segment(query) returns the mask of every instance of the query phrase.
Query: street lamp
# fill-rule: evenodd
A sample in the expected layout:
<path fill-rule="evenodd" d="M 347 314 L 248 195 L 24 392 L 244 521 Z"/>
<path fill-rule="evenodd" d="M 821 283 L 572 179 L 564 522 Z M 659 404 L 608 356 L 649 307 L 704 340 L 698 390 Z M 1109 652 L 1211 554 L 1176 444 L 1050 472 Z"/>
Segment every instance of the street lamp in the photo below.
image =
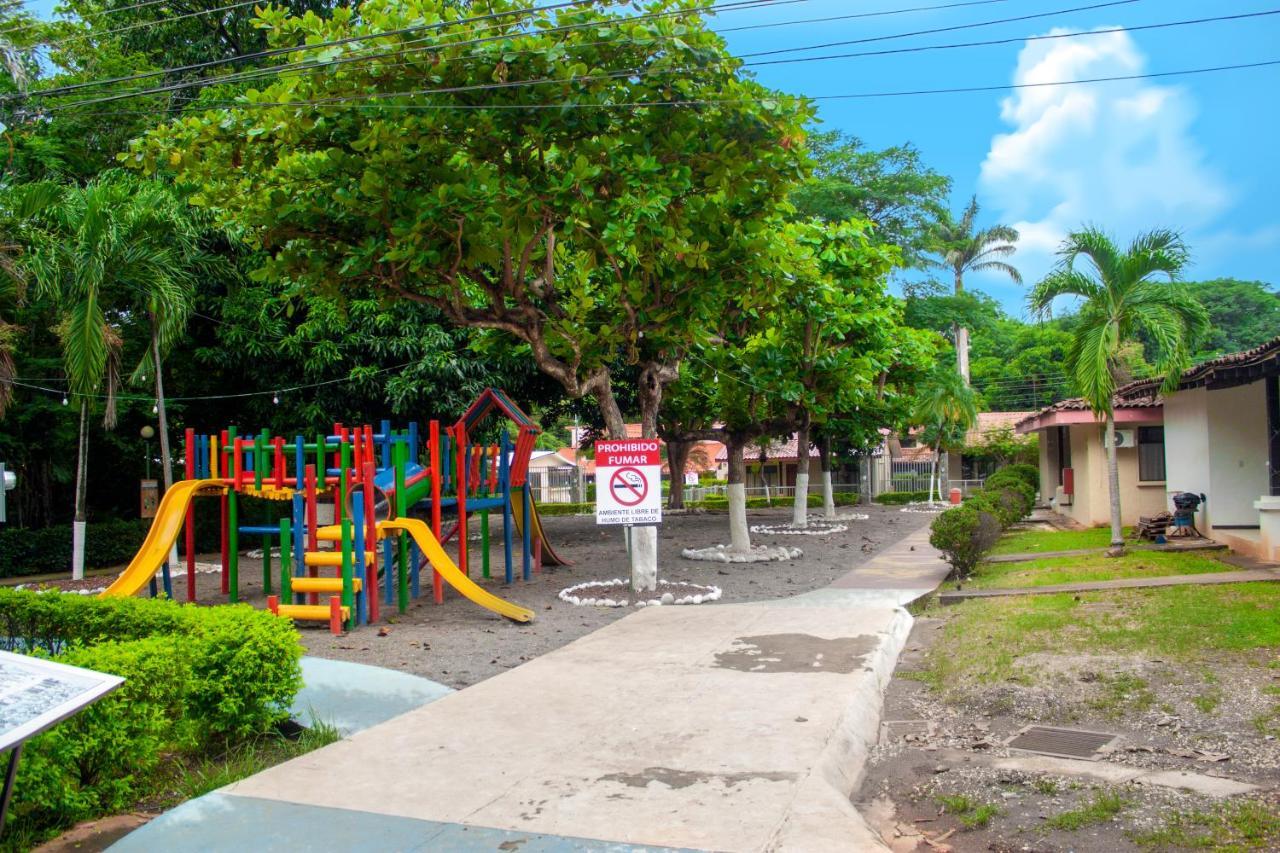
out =
<path fill-rule="evenodd" d="M 149 424 L 141 427 L 140 434 L 144 440 L 144 444 L 146 455 L 146 479 L 150 479 L 150 440 L 155 436 L 155 429 Z"/>

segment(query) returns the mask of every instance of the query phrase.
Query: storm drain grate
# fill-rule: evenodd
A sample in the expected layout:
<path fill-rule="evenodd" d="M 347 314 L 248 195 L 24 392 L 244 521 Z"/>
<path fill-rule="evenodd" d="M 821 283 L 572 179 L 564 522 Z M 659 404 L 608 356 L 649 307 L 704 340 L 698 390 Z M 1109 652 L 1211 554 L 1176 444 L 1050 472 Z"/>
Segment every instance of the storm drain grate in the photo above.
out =
<path fill-rule="evenodd" d="M 1097 760 L 1100 756 L 1100 751 L 1114 742 L 1120 736 L 1110 733 L 1032 725 L 1025 728 L 1006 743 L 1009 748 L 1051 756 L 1091 760 Z"/>
<path fill-rule="evenodd" d="M 930 732 L 930 723 L 925 720 L 889 720 L 882 723 L 883 730 L 890 738 L 897 739 L 917 740 L 925 738 Z"/>

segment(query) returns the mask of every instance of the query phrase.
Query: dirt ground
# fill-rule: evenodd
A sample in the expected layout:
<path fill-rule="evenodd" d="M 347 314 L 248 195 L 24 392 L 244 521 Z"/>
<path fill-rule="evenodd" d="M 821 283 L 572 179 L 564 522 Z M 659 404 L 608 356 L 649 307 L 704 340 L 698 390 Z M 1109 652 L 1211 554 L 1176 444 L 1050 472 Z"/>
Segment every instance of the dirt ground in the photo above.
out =
<path fill-rule="evenodd" d="M 509 586 L 501 581 L 501 520 L 493 522 L 493 580 L 479 580 L 478 526 L 472 529 L 471 555 L 472 577 L 495 594 L 534 610 L 537 618 L 530 624 L 515 624 L 471 603 L 446 586 L 445 602 L 437 607 L 430 599 L 428 573 L 423 572 L 423 596 L 412 602 L 404 615 L 384 609 L 382 621 L 338 637 L 328 633 L 327 624 L 299 623 L 299 631 L 308 654 L 404 670 L 461 689 L 568 643 L 623 616 L 635 608 L 574 607 L 557 599 L 558 591 L 580 582 L 627 577 L 628 567 L 622 527 L 596 527 L 593 516 L 543 518 L 546 534 L 560 556 L 574 563 L 568 567 L 546 567 L 527 582 L 518 579 Z M 754 564 L 731 564 L 690 561 L 679 554 L 684 547 L 700 548 L 728 541 L 728 517 L 722 513 L 667 514 L 661 526 L 659 578 L 722 587 L 721 604 L 786 597 L 821 588 L 875 553 L 929 522 L 932 516 L 877 505 L 858 509 L 871 519 L 848 522 L 848 531 L 822 536 L 753 535 L 753 544 L 783 544 L 804 549 L 803 557 L 790 561 Z M 261 560 L 242 556 L 239 567 L 241 600 L 255 607 L 265 607 L 261 581 Z M 197 601 L 207 604 L 223 604 L 219 573 L 197 574 Z M 790 508 L 749 512 L 749 523 L 786 522 L 790 519 Z M 174 597 L 185 601 L 185 573 L 174 578 Z M 80 585 L 104 586 L 111 578 L 93 578 Z M 213 567 L 218 555 L 200 555 L 197 560 Z M 455 555 L 456 543 L 447 547 Z"/>
<path fill-rule="evenodd" d="M 1254 661 L 1207 661 L 1204 671 L 1164 661 L 1123 655 L 1032 655 L 1022 663 L 1045 674 L 1037 683 L 1004 682 L 942 696 L 912 677 L 941 637 L 942 619 L 918 619 L 885 697 L 881 739 L 874 751 L 856 804 L 900 850 L 1013 851 L 1110 851 L 1146 849 L 1276 849 L 1280 834 L 1280 745 L 1275 734 L 1257 723 L 1280 689 L 1280 670 Z M 1088 777 L 1049 772 L 998 769 L 989 765 L 993 758 L 1014 755 L 1003 744 L 1025 726 L 1034 723 L 1118 734 L 1120 739 L 1101 761 L 1134 767 L 1195 773 L 1257 784 L 1265 790 L 1257 795 L 1216 800 L 1185 790 L 1137 784 L 1106 784 Z M 1257 841 L 1242 843 L 1241 831 L 1270 826 Z"/>

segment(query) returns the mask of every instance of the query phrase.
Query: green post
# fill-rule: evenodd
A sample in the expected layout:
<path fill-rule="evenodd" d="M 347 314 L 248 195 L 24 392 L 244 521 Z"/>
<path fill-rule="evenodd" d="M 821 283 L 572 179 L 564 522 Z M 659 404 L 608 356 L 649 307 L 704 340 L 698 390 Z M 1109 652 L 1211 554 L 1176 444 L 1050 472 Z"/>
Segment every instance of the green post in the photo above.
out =
<path fill-rule="evenodd" d="M 272 563 L 271 558 L 272 542 L 270 533 L 263 536 L 263 553 L 262 574 L 264 593 L 268 595 L 272 593 L 272 576 L 271 569 Z"/>
<path fill-rule="evenodd" d="M 349 471 L 351 464 L 351 444 L 344 438 L 340 443 L 340 462 L 339 501 L 345 515 L 347 511 L 349 492 Z"/>
<path fill-rule="evenodd" d="M 280 538 L 281 548 L 280 571 L 280 588 L 281 592 L 280 599 L 282 603 L 292 603 L 291 567 L 292 547 L 292 530 L 289 518 L 281 518 L 280 523 Z"/>
<path fill-rule="evenodd" d="M 317 493 L 323 492 L 326 486 L 327 469 L 325 447 L 325 437 L 319 434 L 316 441 L 315 450 L 317 485 Z"/>
<path fill-rule="evenodd" d="M 396 441 L 393 446 L 393 463 L 395 467 L 395 488 L 396 518 L 403 518 L 407 516 L 407 498 L 405 492 L 405 462 L 408 447 L 404 442 Z M 399 573 L 398 584 L 398 609 L 400 613 L 406 613 L 409 601 L 408 544 L 407 534 L 402 530 L 398 535 L 397 564 Z"/>
<path fill-rule="evenodd" d="M 264 455 L 263 451 L 264 435 L 254 437 L 253 441 L 254 475 L 255 488 L 261 491 L 263 479 Z"/>
<path fill-rule="evenodd" d="M 355 609 L 354 602 L 353 575 L 353 532 L 350 518 L 344 518 L 341 525 L 342 545 L 342 605 L 348 608 L 347 627 L 349 631 L 354 628 Z"/>
<path fill-rule="evenodd" d="M 482 577 L 486 579 L 490 578 L 490 553 L 489 548 L 490 536 L 489 518 L 490 514 L 487 510 L 481 513 L 481 536 L 482 558 Z"/>
<path fill-rule="evenodd" d="M 238 520 L 238 492 L 233 488 L 228 491 L 228 601 L 233 604 L 239 602 L 238 577 L 239 525 Z M 227 446 L 230 451 L 231 464 L 227 467 L 229 473 L 236 471 L 235 440 L 237 436 L 236 428 L 232 426 L 227 429 L 228 439 Z"/>

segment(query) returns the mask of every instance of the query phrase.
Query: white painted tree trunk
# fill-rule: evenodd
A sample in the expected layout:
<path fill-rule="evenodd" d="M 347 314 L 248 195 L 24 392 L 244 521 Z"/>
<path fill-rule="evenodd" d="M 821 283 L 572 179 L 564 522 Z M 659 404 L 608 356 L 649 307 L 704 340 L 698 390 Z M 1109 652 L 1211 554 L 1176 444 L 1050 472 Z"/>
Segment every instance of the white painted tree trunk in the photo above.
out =
<path fill-rule="evenodd" d="M 807 513 L 809 482 L 810 474 L 806 471 L 802 472 L 798 471 L 796 476 L 795 491 L 795 499 L 793 505 L 793 518 L 792 523 L 794 527 L 801 528 L 807 527 Z"/>
<path fill-rule="evenodd" d="M 837 514 L 835 505 L 832 478 L 832 472 L 829 470 L 824 470 L 821 475 L 822 481 L 822 488 L 824 511 L 825 518 L 830 519 L 835 519 Z"/>
<path fill-rule="evenodd" d="M 634 592 L 650 592 L 656 590 L 658 545 L 658 529 L 656 525 L 635 527 L 631 529 L 631 584 Z"/>
<path fill-rule="evenodd" d="M 730 546 L 732 550 L 744 553 L 750 551 L 751 546 L 749 529 L 747 524 L 745 486 L 741 483 L 730 483 L 727 487 L 730 528 Z"/>
<path fill-rule="evenodd" d="M 931 504 L 934 500 L 934 489 L 937 471 L 937 455 L 935 451 L 934 457 L 931 460 L 929 483 L 929 492 L 928 499 Z"/>
<path fill-rule="evenodd" d="M 85 564 L 85 555 L 86 521 L 73 521 L 73 549 L 72 580 L 79 580 L 84 578 Z"/>

